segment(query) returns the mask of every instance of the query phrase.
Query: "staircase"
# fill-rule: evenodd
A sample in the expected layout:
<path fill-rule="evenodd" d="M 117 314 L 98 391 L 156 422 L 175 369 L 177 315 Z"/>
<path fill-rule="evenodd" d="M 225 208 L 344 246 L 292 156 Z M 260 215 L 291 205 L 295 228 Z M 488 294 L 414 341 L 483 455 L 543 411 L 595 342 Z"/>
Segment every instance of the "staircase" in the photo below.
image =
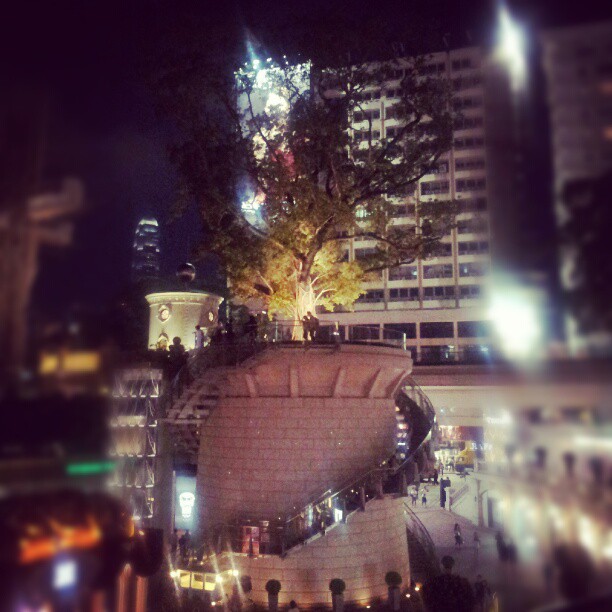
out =
<path fill-rule="evenodd" d="M 412 579 L 418 582 L 423 582 L 429 578 L 440 573 L 440 567 L 438 557 L 435 546 L 427 530 L 416 514 L 412 510 L 408 504 L 404 504 L 404 508 L 406 517 L 406 525 L 409 553 L 411 573 Z"/>

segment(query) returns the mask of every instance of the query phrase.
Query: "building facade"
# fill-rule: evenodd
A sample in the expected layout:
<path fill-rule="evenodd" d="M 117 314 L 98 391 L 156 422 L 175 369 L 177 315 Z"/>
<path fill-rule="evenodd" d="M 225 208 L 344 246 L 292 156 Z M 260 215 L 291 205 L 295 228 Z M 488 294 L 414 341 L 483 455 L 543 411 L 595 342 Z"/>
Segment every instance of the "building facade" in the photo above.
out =
<path fill-rule="evenodd" d="M 159 226 L 157 220 L 153 218 L 144 218 L 139 221 L 136 229 L 133 247 L 132 272 L 132 278 L 135 282 L 159 277 L 160 271 L 160 235 Z"/>
<path fill-rule="evenodd" d="M 567 214 L 563 198 L 567 186 L 573 183 L 596 179 L 612 168 L 612 43 L 612 21 L 543 31 L 540 38 L 542 67 L 545 74 L 551 133 L 551 152 L 554 175 L 553 181 L 556 216 L 560 224 L 566 220 Z M 608 333 L 585 335 L 578 332 L 576 322 L 568 315 L 565 326 L 570 348 L 574 353 L 591 353 L 595 350 L 611 352 L 612 348 L 612 336 Z M 574 269 L 575 254 L 567 247 L 560 254 L 560 275 L 563 286 L 568 289 L 572 288 L 571 276 Z"/>
<path fill-rule="evenodd" d="M 320 315 L 324 320 L 338 320 L 341 325 L 372 326 L 371 334 L 385 338 L 405 333 L 414 358 L 419 362 L 450 362 L 464 359 L 485 361 L 498 349 L 499 339 L 495 335 L 490 305 L 497 272 L 507 276 L 514 239 L 520 231 L 520 218 L 512 213 L 516 207 L 514 152 L 516 146 L 513 119 L 513 105 L 508 77 L 498 63 L 478 46 L 435 53 L 429 56 L 422 70 L 426 74 L 447 79 L 453 90 L 452 107 L 459 115 L 454 124 L 452 148 L 440 158 L 436 167 L 422 178 L 404 198 L 394 201 L 393 224 L 418 225 L 420 209 L 432 201 L 455 201 L 459 205 L 456 226 L 441 241 L 443 250 L 441 256 L 380 272 L 364 284 L 364 293 L 355 303 L 353 312 L 327 313 Z M 394 99 L 402 77 L 400 69 L 396 78 L 363 95 L 364 116 L 357 116 L 352 126 L 356 132 L 369 129 L 366 114 L 372 121 L 372 137 L 378 139 L 393 138 L 400 123 L 394 116 Z M 346 240 L 348 260 L 356 260 L 374 250 L 375 241 L 360 237 Z"/>

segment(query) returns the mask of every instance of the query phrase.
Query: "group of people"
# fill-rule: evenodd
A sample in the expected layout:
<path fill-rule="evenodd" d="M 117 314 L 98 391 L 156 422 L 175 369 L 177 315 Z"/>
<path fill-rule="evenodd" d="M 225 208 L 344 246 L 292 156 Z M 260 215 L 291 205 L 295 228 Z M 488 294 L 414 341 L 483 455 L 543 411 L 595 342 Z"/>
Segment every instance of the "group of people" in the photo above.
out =
<path fill-rule="evenodd" d="M 422 594 L 426 609 L 430 612 L 488 612 L 493 607 L 494 595 L 486 580 L 479 573 L 473 587 L 467 579 L 453 573 L 454 561 L 453 557 L 447 555 L 442 558 L 441 562 L 443 570 L 442 574 L 431 579 L 423 585 Z"/>
<path fill-rule="evenodd" d="M 309 310 L 306 315 L 304 315 L 302 319 L 303 335 L 304 342 L 308 342 L 309 340 L 315 342 L 319 328 L 320 323 L 318 318 L 312 314 Z"/>
<path fill-rule="evenodd" d="M 184 563 L 188 561 L 191 547 L 191 536 L 189 530 L 187 530 L 179 537 L 177 528 L 174 530 L 170 540 L 170 545 L 172 558 L 176 563 L 177 559 L 177 552 L 178 552 L 180 560 Z"/>

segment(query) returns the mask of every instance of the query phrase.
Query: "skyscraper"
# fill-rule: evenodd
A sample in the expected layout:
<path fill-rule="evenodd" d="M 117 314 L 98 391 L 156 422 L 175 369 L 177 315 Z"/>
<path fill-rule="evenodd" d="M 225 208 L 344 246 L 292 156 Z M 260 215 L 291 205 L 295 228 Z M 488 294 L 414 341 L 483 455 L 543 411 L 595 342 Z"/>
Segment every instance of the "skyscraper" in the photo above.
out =
<path fill-rule="evenodd" d="M 442 240 L 442 251 L 439 256 L 425 261 L 417 259 L 413 263 L 381 272 L 364 284 L 364 294 L 357 300 L 353 312 L 322 314 L 323 319 L 336 319 L 342 325 L 368 325 L 375 337 L 390 338 L 398 333 L 406 333 L 408 346 L 418 360 L 424 362 L 451 362 L 460 359 L 486 361 L 503 338 L 495 338 L 491 304 L 493 291 L 500 292 L 498 278 L 514 275 L 516 240 L 521 233 L 521 222 L 518 213 L 520 195 L 516 191 L 515 139 L 509 81 L 500 66 L 484 49 L 475 46 L 434 53 L 426 60 L 421 72 L 449 81 L 453 91 L 452 107 L 459 114 L 454 124 L 452 147 L 403 199 L 394 202 L 393 224 L 418 224 L 419 212 L 432 201 L 456 201 L 458 205 L 457 225 Z M 365 113 L 372 119 L 372 139 L 392 138 L 401 125 L 393 112 L 403 73 L 399 70 L 394 78 L 364 94 Z M 345 240 L 348 260 L 357 260 L 375 248 L 375 241 L 361 237 Z M 353 121 L 352 128 L 358 133 L 369 128 L 366 119 L 361 112 Z M 519 280 L 518 287 L 522 294 L 514 300 L 524 301 L 525 288 Z"/>
<path fill-rule="evenodd" d="M 577 188 L 576 194 L 588 195 L 590 183 L 612 169 L 612 43 L 612 21 L 554 29 L 543 32 L 541 36 L 542 55 L 541 60 L 546 79 L 551 132 L 551 149 L 554 177 L 555 214 L 560 226 L 567 220 L 569 207 L 566 200 L 568 186 Z M 612 334 L 604 331 L 586 333 L 579 330 L 576 319 L 566 315 L 566 333 L 570 348 L 575 354 L 596 353 L 610 353 L 612 349 Z M 570 291 L 575 288 L 577 252 L 572 246 L 565 244 L 559 255 L 561 281 L 565 289 Z"/>
<path fill-rule="evenodd" d="M 160 272 L 160 235 L 158 221 L 154 218 L 145 218 L 139 221 L 135 233 L 133 248 L 132 271 L 132 280 L 136 282 L 148 279 L 157 278 Z"/>

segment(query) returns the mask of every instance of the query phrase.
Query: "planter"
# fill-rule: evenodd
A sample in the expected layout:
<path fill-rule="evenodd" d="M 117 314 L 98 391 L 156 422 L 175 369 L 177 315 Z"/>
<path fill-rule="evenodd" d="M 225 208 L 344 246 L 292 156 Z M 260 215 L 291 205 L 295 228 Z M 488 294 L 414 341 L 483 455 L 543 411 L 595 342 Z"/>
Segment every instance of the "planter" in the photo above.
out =
<path fill-rule="evenodd" d="M 334 612 L 343 612 L 344 608 L 344 598 L 343 594 L 346 588 L 346 586 L 343 580 L 337 578 L 330 581 L 329 587 L 332 594 L 332 606 Z"/>
<path fill-rule="evenodd" d="M 398 572 L 390 571 L 385 576 L 385 581 L 388 586 L 388 596 L 389 606 L 392 610 L 397 611 L 400 609 L 400 586 L 402 582 L 402 577 Z"/>
<path fill-rule="evenodd" d="M 278 612 L 278 595 L 281 589 L 281 584 L 279 580 L 271 579 L 266 583 L 265 587 L 268 594 L 268 608 L 270 612 Z"/>

